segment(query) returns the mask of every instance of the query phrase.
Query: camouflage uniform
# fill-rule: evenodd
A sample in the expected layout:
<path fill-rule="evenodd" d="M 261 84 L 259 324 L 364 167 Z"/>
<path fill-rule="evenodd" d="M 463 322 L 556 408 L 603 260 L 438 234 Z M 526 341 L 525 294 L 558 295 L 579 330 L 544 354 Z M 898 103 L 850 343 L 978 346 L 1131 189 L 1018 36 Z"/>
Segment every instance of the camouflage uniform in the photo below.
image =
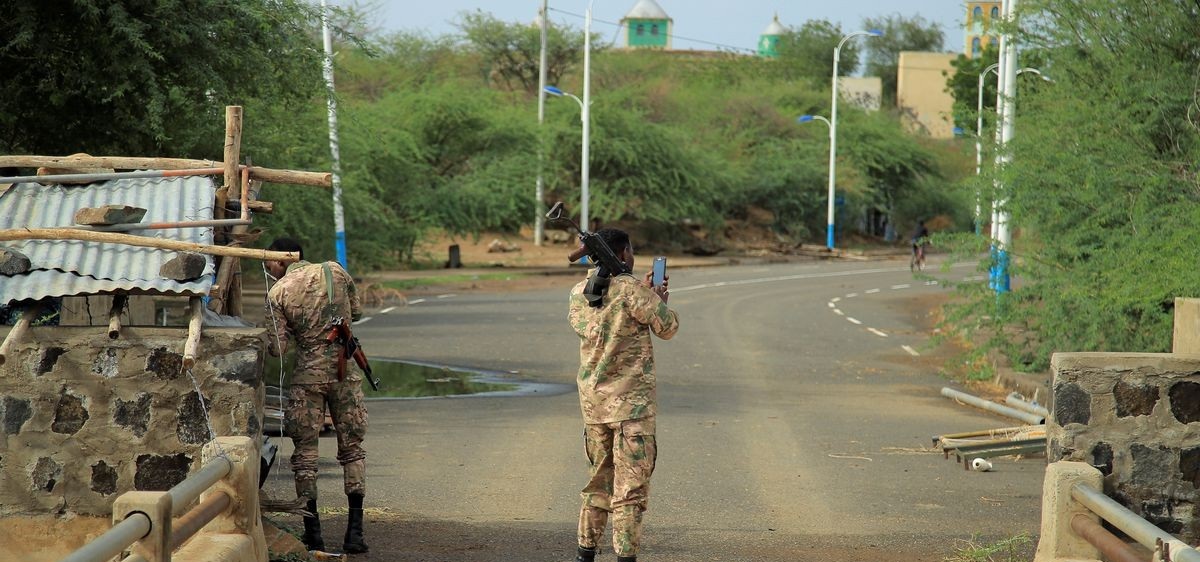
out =
<path fill-rule="evenodd" d="M 286 417 L 287 430 L 295 446 L 291 461 L 298 496 L 317 499 L 318 436 L 324 421 L 324 411 L 327 404 L 334 423 L 338 442 L 338 461 L 343 466 L 345 494 L 365 494 L 365 452 L 361 446 L 367 429 L 367 411 L 363 405 L 362 376 L 348 364 L 343 382 L 337 380 L 337 364 L 341 346 L 326 340 L 334 315 L 357 320 L 361 315 L 361 306 L 352 278 L 338 263 L 328 261 L 333 287 L 333 301 L 329 302 L 326 276 L 322 265 L 302 261 L 289 266 L 286 273 L 268 293 L 269 308 L 266 317 L 274 323 L 274 334 L 279 336 L 279 356 L 285 353 L 289 337 L 296 341 L 297 348 L 296 370 L 292 373 Z"/>
<path fill-rule="evenodd" d="M 591 466 L 591 478 L 583 490 L 578 532 L 578 545 L 587 548 L 597 548 L 610 513 L 613 518 L 613 546 L 618 556 L 636 556 L 640 541 L 642 514 L 647 508 L 649 481 L 654 469 L 657 452 L 655 439 L 656 383 L 651 333 L 665 339 L 673 338 L 679 327 L 677 315 L 653 291 L 631 275 L 621 275 L 612 279 L 602 307 L 591 308 L 582 294 L 587 281 L 574 286 L 570 298 L 569 321 L 581 340 L 581 363 L 577 381 L 582 412 L 585 424 L 585 447 Z"/>

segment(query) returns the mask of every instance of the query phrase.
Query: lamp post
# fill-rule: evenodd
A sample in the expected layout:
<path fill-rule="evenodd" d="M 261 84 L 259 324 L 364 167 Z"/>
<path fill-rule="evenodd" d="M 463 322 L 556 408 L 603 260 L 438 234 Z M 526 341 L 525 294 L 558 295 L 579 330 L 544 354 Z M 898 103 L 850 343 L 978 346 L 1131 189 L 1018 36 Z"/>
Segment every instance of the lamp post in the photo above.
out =
<path fill-rule="evenodd" d="M 342 194 L 340 156 L 337 123 L 337 107 L 334 89 L 333 55 L 332 40 L 328 24 L 328 11 L 325 1 L 321 1 L 322 34 L 324 51 L 323 66 L 323 75 L 327 89 L 327 111 L 330 146 L 332 161 L 332 183 L 335 236 L 335 252 L 337 261 L 344 268 L 348 268 L 344 214 L 341 199 Z"/>
<path fill-rule="evenodd" d="M 983 70 L 979 75 L 977 89 L 977 132 L 975 141 L 976 157 L 976 175 L 981 175 L 982 156 L 981 145 L 983 121 L 983 103 L 984 81 L 987 74 L 996 72 L 1001 63 L 994 63 Z M 981 233 L 981 195 L 977 192 L 975 212 L 975 230 L 977 235 Z M 1051 80 L 1045 76 L 1037 68 L 1027 67 L 1018 70 L 1015 74 L 1019 75 L 1026 72 L 1030 72 L 1037 75 L 1047 82 Z"/>
<path fill-rule="evenodd" d="M 541 132 L 544 121 L 546 92 L 547 70 L 548 11 L 548 0 L 542 0 L 542 5 L 539 14 L 540 36 L 539 80 L 538 99 L 538 114 L 539 136 L 538 171 L 536 182 L 534 240 L 535 246 L 541 246 L 543 242 L 545 219 L 543 208 L 544 192 L 544 172 L 545 150 L 543 133 Z"/>
<path fill-rule="evenodd" d="M 1002 90 L 999 95 L 1004 101 L 1003 110 L 1000 114 L 999 140 L 998 144 L 997 167 L 1002 170 L 1011 160 L 1004 147 L 1012 140 L 1015 115 L 1015 80 L 1017 72 L 1017 55 L 1014 35 L 1009 30 L 1002 38 L 1002 47 L 1004 51 L 1004 59 L 1000 70 Z M 994 214 L 997 218 L 995 228 L 996 259 L 995 264 L 996 271 L 993 281 L 994 290 L 998 293 L 1008 292 L 1010 288 L 1010 277 L 1008 272 L 1009 250 L 1011 244 L 1010 215 L 1004 208 L 1008 201 L 1001 196 L 994 204 Z M 1018 0 L 1008 0 L 1004 4 L 1003 18 L 1010 23 L 1014 21 Z"/>
<path fill-rule="evenodd" d="M 831 116 L 829 129 L 830 139 L 828 198 L 827 217 L 827 247 L 831 252 L 835 246 L 835 190 L 836 168 L 836 140 L 838 96 L 838 80 L 840 57 L 840 51 L 847 41 L 858 36 L 865 36 L 878 37 L 883 35 L 882 31 L 875 29 L 871 30 L 853 32 L 843 37 L 835 49 L 833 59 Z"/>
<path fill-rule="evenodd" d="M 581 220 L 580 224 L 584 230 L 589 230 L 586 221 L 587 213 L 589 168 L 588 133 L 588 119 L 587 104 L 576 95 L 566 92 L 554 86 L 547 86 L 542 89 L 544 93 L 557 97 L 568 97 L 574 100 L 581 108 L 581 121 L 583 130 L 582 137 L 581 162 Z M 586 264 L 588 259 L 585 255 L 581 261 Z"/>

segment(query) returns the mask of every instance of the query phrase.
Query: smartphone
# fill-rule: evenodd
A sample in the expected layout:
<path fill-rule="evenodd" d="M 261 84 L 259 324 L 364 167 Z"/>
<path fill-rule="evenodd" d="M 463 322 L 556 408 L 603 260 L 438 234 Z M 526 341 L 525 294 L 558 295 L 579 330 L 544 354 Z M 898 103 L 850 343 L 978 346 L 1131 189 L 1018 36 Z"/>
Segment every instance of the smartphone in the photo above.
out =
<path fill-rule="evenodd" d="M 652 285 L 655 287 L 659 287 L 663 285 L 666 275 L 666 258 L 663 256 L 659 256 L 654 259 L 652 271 Z"/>

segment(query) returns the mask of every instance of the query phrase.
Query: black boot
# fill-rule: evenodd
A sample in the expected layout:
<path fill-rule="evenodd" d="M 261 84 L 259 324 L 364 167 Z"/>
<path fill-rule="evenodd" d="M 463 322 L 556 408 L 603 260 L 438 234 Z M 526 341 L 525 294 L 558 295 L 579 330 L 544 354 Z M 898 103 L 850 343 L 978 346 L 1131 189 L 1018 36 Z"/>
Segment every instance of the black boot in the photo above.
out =
<path fill-rule="evenodd" d="M 317 512 L 317 501 L 314 499 L 308 499 L 306 510 L 313 515 L 303 517 L 304 529 L 304 533 L 301 539 L 305 546 L 309 550 L 318 550 L 323 551 L 325 547 L 323 541 L 320 522 Z"/>
<path fill-rule="evenodd" d="M 368 547 L 363 538 L 363 504 L 364 496 L 361 494 L 348 494 L 349 512 L 347 528 L 344 540 L 343 552 L 349 554 L 368 553 Z"/>
<path fill-rule="evenodd" d="M 635 556 L 627 556 L 629 557 L 622 556 L 618 556 L 617 558 L 617 562 L 637 562 L 637 557 Z"/>
<path fill-rule="evenodd" d="M 597 552 L 597 548 L 587 548 L 580 546 L 577 549 L 577 554 L 574 562 L 594 562 L 595 556 Z"/>

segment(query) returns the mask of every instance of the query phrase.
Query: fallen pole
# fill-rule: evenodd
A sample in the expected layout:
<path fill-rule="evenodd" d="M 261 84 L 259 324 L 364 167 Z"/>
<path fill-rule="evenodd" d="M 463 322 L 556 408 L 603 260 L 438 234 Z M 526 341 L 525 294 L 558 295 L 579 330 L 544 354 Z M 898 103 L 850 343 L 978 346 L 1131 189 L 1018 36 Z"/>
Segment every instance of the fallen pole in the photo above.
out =
<path fill-rule="evenodd" d="M 1036 425 L 1041 425 L 1045 423 L 1045 418 L 1040 416 L 991 402 L 963 392 L 957 391 L 947 387 L 943 387 L 941 391 L 942 395 L 995 413 Z"/>
<path fill-rule="evenodd" d="M 67 168 L 71 167 L 124 169 L 129 170 L 167 170 L 208 168 L 220 166 L 223 174 L 223 162 L 207 160 L 172 158 L 104 157 L 85 156 L 63 157 L 21 155 L 0 156 L 0 167 L 50 167 Z M 273 183 L 282 183 L 332 188 L 332 175 L 328 173 L 272 169 L 251 166 L 251 178 Z"/>
<path fill-rule="evenodd" d="M 1048 409 L 1040 405 L 1024 400 L 1023 397 L 1015 393 L 1010 393 L 1006 398 L 1006 404 L 1015 408 L 1031 413 L 1042 416 L 1044 418 L 1049 417 L 1049 413 Z"/>
<path fill-rule="evenodd" d="M 933 446 L 943 440 L 985 436 L 994 438 L 1004 436 L 1008 436 L 1032 429 L 1036 426 L 1016 426 L 1011 427 L 971 431 L 938 435 L 931 436 Z"/>
<path fill-rule="evenodd" d="M 75 240 L 117 244 L 225 256 L 255 259 L 266 261 L 279 261 L 289 263 L 299 261 L 299 254 L 295 252 L 277 252 L 246 248 L 200 244 L 166 239 L 116 233 L 98 232 L 58 228 L 48 228 L 38 229 L 20 228 L 18 229 L 0 230 L 0 241 L 23 240 Z"/>

